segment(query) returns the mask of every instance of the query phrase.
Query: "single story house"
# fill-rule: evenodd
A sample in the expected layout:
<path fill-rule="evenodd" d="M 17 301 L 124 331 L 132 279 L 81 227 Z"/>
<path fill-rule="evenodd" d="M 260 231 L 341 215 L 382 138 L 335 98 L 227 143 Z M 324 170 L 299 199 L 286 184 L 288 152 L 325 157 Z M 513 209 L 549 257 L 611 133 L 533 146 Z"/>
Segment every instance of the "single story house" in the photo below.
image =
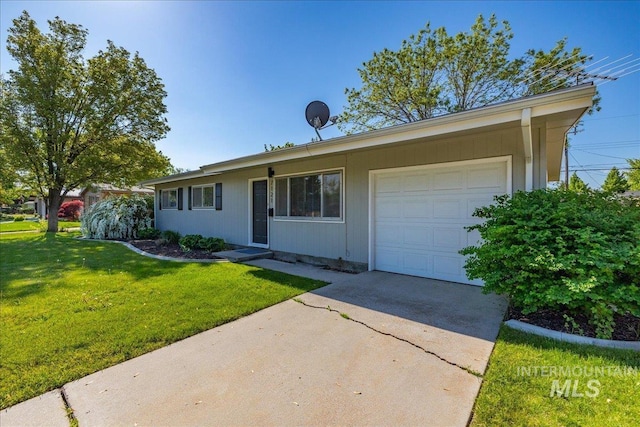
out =
<path fill-rule="evenodd" d="M 198 170 L 142 182 L 156 189 L 155 217 L 157 229 L 220 237 L 233 244 L 270 249 L 277 255 L 294 259 L 319 259 L 326 262 L 464 283 L 483 284 L 467 279 L 459 250 L 478 241 L 478 234 L 466 232 L 465 227 L 479 221 L 472 214 L 476 208 L 492 203 L 494 196 L 547 187 L 547 182 L 559 180 L 565 135 L 590 107 L 596 89 L 592 84 L 574 87 L 420 121 L 205 165 Z"/>
<path fill-rule="evenodd" d="M 150 196 L 154 196 L 154 191 L 152 188 L 148 188 L 135 186 L 128 188 L 121 188 L 108 184 L 96 184 L 83 189 L 80 194 L 83 200 L 85 209 L 87 208 L 108 196 L 115 196 L 132 195 L 134 194 L 142 196 L 146 195 Z"/>

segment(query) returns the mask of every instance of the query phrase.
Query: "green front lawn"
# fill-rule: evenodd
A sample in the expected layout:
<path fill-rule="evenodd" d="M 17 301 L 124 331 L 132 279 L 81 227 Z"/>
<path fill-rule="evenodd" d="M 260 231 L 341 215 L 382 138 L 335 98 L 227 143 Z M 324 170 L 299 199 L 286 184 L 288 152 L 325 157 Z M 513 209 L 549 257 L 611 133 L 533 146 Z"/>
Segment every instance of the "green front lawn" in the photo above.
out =
<path fill-rule="evenodd" d="M 488 426 L 637 426 L 640 416 L 640 353 L 629 350 L 617 350 L 563 343 L 525 333 L 503 326 L 498 337 L 474 410 L 473 427 Z"/>
<path fill-rule="evenodd" d="M 322 286 L 321 282 L 239 264 L 207 264 L 167 262 L 143 257 L 116 243 L 79 240 L 67 234 L 39 233 L 12 233 L 0 236 L 0 408 L 8 407 L 96 371 L 129 359 Z"/>
<path fill-rule="evenodd" d="M 42 231 L 46 230 L 47 226 L 47 221 L 38 221 L 24 220 L 24 221 L 0 223 L 0 232 L 11 232 L 34 231 Z M 80 228 L 82 224 L 78 221 L 59 221 L 58 226 L 58 230 L 66 230 L 72 228 Z"/>
<path fill-rule="evenodd" d="M 0 223 L 0 232 L 9 232 L 32 231 L 38 231 L 45 227 L 44 223 L 40 221 L 28 221 L 24 221 L 12 222 L 8 222 Z"/>

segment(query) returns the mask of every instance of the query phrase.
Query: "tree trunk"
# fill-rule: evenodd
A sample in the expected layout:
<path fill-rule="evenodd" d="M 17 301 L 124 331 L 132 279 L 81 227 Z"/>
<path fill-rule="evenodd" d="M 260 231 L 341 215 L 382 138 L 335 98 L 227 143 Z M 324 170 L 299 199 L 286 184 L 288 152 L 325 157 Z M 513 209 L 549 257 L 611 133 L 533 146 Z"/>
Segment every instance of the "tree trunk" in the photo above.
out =
<path fill-rule="evenodd" d="M 61 190 L 49 189 L 48 201 L 49 207 L 48 212 L 48 223 L 47 232 L 58 232 L 58 211 L 62 203 Z"/>

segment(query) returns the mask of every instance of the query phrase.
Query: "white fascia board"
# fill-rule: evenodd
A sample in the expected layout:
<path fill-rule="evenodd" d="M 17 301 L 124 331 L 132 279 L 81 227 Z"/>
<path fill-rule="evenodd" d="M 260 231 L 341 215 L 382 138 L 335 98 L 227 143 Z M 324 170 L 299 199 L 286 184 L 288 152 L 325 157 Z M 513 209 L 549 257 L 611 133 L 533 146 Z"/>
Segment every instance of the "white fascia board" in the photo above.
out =
<path fill-rule="evenodd" d="M 167 183 L 196 178 L 205 176 L 202 170 L 198 170 L 162 177 L 143 181 L 138 184 L 141 186 L 148 186 L 152 187 L 159 184 Z"/>
<path fill-rule="evenodd" d="M 368 132 L 334 138 L 329 140 L 306 144 L 280 150 L 252 155 L 208 165 L 202 166 L 201 171 L 206 174 L 224 172 L 252 167 L 263 166 L 279 162 L 314 156 L 338 153 L 365 148 L 370 148 L 393 143 L 437 136 L 511 122 L 520 123 L 522 116 L 522 109 L 531 108 L 531 118 L 545 116 L 590 107 L 595 93 L 595 85 L 583 85 L 551 93 L 542 94 L 475 109 Z"/>

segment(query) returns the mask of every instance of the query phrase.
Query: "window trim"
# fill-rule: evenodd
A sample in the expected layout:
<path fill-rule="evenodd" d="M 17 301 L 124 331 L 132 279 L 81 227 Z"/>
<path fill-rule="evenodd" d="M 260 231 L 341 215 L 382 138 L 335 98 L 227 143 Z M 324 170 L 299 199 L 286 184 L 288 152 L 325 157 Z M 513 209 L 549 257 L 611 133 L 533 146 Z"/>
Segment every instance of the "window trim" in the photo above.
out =
<path fill-rule="evenodd" d="M 331 223 L 338 224 L 345 223 L 346 212 L 345 203 L 346 198 L 345 193 L 345 177 L 346 175 L 344 167 L 325 169 L 278 175 L 274 176 L 273 193 L 274 193 L 273 202 L 274 214 L 273 220 L 279 222 L 301 222 L 324 223 Z M 276 207 L 278 195 L 277 184 L 277 179 L 303 177 L 313 175 L 327 175 L 333 173 L 340 173 L 340 217 L 322 217 L 288 216 L 275 215 L 278 212 Z M 289 212 L 291 200 L 290 195 L 290 181 L 287 179 L 287 212 Z M 320 210 L 322 213 L 322 200 Z"/>
<path fill-rule="evenodd" d="M 179 203 L 178 194 L 178 187 L 172 187 L 174 188 L 161 189 L 160 192 L 160 209 L 163 210 L 178 210 Z M 174 206 L 169 206 L 165 205 L 164 200 L 164 193 L 167 192 L 175 192 L 176 198 L 176 205 Z"/>
<path fill-rule="evenodd" d="M 189 208 L 192 210 L 222 210 L 222 205 L 221 201 L 222 195 L 222 182 L 217 182 L 215 183 L 211 183 L 195 185 L 191 186 L 189 193 L 190 201 Z M 206 187 L 211 187 L 213 192 L 212 203 L 214 203 L 210 206 L 195 206 L 193 202 L 195 199 L 193 195 L 193 191 L 198 188 L 202 189 Z M 216 195 L 216 189 L 220 187 L 220 201 L 219 205 Z M 201 201 L 204 201 L 204 193 L 201 198 Z"/>

